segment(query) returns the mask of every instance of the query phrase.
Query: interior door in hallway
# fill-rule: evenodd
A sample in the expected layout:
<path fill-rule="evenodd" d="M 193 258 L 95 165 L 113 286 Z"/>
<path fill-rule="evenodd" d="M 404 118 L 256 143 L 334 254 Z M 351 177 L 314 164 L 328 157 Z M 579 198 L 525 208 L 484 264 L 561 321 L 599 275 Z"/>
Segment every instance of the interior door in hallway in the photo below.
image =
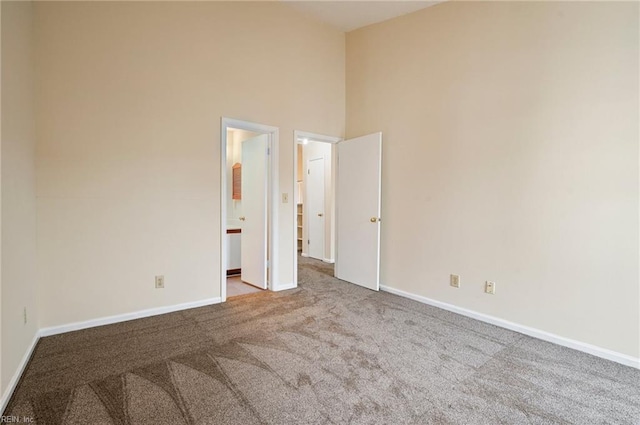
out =
<path fill-rule="evenodd" d="M 323 158 L 316 158 L 308 161 L 307 190 L 307 213 L 308 233 L 307 237 L 308 243 L 308 253 L 309 257 L 322 260 L 324 258 L 325 242 L 325 167 Z"/>
<path fill-rule="evenodd" d="M 241 184 L 242 215 L 240 219 L 242 223 L 241 242 L 241 280 L 245 282 L 263 289 L 267 289 L 267 184 L 268 180 L 267 153 L 269 141 L 269 135 L 262 135 L 242 141 L 242 161 Z"/>
<path fill-rule="evenodd" d="M 336 224 L 336 255 L 335 274 L 337 278 L 374 290 L 379 291 L 380 264 L 381 161 L 382 143 L 382 132 L 343 141 L 337 144 L 338 150 L 336 196 L 337 203 Z"/>

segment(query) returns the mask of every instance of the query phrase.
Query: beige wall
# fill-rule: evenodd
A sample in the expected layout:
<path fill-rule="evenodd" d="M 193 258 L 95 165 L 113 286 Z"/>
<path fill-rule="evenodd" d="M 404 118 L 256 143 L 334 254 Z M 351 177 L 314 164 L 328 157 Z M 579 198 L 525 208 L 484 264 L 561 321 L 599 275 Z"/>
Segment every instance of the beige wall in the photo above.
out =
<path fill-rule="evenodd" d="M 2 355 L 0 392 L 4 393 L 20 362 L 31 343 L 38 328 L 38 316 L 36 294 L 36 194 L 35 171 L 35 138 L 33 74 L 32 6 L 31 2 L 11 2 L 1 1 L 2 96 L 1 167 L 2 228 L 1 247 L 1 337 Z M 24 323 L 24 312 L 27 308 L 27 324 Z"/>
<path fill-rule="evenodd" d="M 226 116 L 280 127 L 280 191 L 293 195 L 293 128 L 303 128 L 325 134 L 344 134 L 344 33 L 300 17 L 296 12 L 278 3 L 210 2 L 81 2 L 55 3 L 43 2 L 35 5 L 37 55 L 38 181 L 38 253 L 43 327 L 220 296 L 220 116 Z M 280 280 L 285 285 L 293 280 L 292 207 L 281 204 L 279 219 Z M 165 274 L 165 290 L 155 290 L 153 276 Z"/>
<path fill-rule="evenodd" d="M 384 135 L 383 168 L 382 284 L 639 358 L 640 332 L 638 225 L 638 75 L 638 3 L 497 2 L 465 3 L 452 2 L 347 34 L 347 137 L 352 137 L 381 130 Z M 498 282 L 495 296 L 482 293 L 485 279 Z M 449 273 L 461 274 L 462 285 L 459 290 L 449 286 Z"/>
<path fill-rule="evenodd" d="M 301 144 L 297 144 L 297 167 L 296 178 L 297 182 L 301 182 L 303 179 L 303 149 L 303 145 Z"/>

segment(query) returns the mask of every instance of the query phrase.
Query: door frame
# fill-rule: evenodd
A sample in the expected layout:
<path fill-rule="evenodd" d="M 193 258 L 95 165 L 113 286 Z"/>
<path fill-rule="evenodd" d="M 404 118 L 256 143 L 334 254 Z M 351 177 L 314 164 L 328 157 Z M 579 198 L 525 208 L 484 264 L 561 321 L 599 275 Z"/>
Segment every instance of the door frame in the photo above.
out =
<path fill-rule="evenodd" d="M 306 139 L 309 141 L 336 144 L 344 139 L 340 137 L 330 136 L 307 132 L 298 130 L 294 130 L 293 157 L 293 174 L 292 172 L 294 190 L 296 189 L 297 177 L 298 151 L 298 144 L 303 144 L 302 140 Z M 293 232 L 292 242 L 293 250 L 293 277 L 294 287 L 297 287 L 298 283 L 298 261 L 297 238 L 297 203 L 294 195 L 294 202 L 292 202 L 292 210 L 293 224 L 292 228 Z M 332 152 L 332 167 L 334 167 L 336 163 L 335 158 L 335 148 Z M 331 213 L 334 218 L 337 206 L 334 201 Z"/>
<path fill-rule="evenodd" d="M 278 246 L 278 202 L 274 202 L 278 199 L 279 185 L 279 166 L 278 162 L 279 142 L 279 128 L 253 122 L 230 118 L 222 116 L 221 120 L 220 151 L 221 170 L 220 175 L 220 191 L 221 195 L 220 212 L 220 292 L 221 302 L 225 302 L 227 298 L 226 289 L 226 262 L 228 250 L 227 237 L 227 169 L 227 130 L 231 128 L 269 135 L 267 163 L 268 169 L 267 196 L 268 232 L 267 252 L 268 262 L 267 278 L 268 282 L 267 288 L 273 291 L 278 290 L 278 267 L 279 263 Z"/>

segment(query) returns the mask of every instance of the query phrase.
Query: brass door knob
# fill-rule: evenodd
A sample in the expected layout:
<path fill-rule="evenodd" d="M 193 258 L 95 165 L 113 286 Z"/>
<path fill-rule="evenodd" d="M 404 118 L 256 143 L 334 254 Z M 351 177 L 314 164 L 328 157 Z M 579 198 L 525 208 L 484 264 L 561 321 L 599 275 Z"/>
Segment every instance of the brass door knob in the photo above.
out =
<path fill-rule="evenodd" d="M 377 222 L 381 220 L 377 217 L 371 217 L 370 220 L 372 223 L 376 223 Z"/>
<path fill-rule="evenodd" d="M 245 217 L 244 216 L 240 216 L 242 217 L 239 217 L 240 222 L 241 221 L 245 221 Z"/>
<path fill-rule="evenodd" d="M 318 217 L 323 217 L 323 213 L 318 213 L 318 215 L 317 213 Z"/>

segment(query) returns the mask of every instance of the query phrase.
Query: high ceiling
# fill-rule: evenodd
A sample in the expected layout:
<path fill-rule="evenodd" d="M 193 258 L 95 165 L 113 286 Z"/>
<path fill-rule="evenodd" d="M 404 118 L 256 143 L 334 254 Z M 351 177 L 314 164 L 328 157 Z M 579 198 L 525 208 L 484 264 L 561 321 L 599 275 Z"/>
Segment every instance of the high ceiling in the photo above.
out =
<path fill-rule="evenodd" d="M 372 24 L 390 19 L 416 11 L 436 4 L 442 1 L 405 1 L 401 0 L 391 1 L 321 1 L 317 0 L 297 1 L 285 1 L 288 5 L 313 18 L 347 32 Z"/>

